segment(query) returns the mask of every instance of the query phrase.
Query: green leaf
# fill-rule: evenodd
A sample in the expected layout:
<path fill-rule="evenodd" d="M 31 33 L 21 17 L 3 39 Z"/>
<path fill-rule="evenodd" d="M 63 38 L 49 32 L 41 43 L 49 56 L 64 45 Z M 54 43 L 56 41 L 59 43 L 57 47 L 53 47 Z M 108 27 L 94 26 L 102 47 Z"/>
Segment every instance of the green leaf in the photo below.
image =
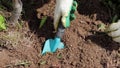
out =
<path fill-rule="evenodd" d="M 46 64 L 46 61 L 41 61 L 40 64 L 42 65 Z"/>
<path fill-rule="evenodd" d="M 106 25 L 102 23 L 98 24 L 98 30 L 104 31 L 106 28 L 105 27 Z"/>
<path fill-rule="evenodd" d="M 0 30 L 5 30 L 6 28 L 5 22 L 5 18 L 1 15 L 0 16 Z"/>
<path fill-rule="evenodd" d="M 57 58 L 60 59 L 62 58 L 62 54 L 61 53 L 57 55 Z"/>
<path fill-rule="evenodd" d="M 113 18 L 112 23 L 116 22 L 118 19 L 118 15 L 115 15 Z"/>
<path fill-rule="evenodd" d="M 40 24 L 39 28 L 41 28 L 45 23 L 47 19 L 47 16 L 44 16 L 41 21 Z"/>

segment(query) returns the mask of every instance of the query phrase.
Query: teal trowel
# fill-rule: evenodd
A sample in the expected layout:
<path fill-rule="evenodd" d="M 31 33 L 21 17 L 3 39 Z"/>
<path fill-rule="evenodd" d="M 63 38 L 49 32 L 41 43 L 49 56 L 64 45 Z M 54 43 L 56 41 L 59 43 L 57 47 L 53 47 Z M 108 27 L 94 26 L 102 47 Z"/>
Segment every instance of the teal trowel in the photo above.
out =
<path fill-rule="evenodd" d="M 59 25 L 58 31 L 55 38 L 54 39 L 50 39 L 46 40 L 46 41 L 43 48 L 42 53 L 42 55 L 48 52 L 54 53 L 55 52 L 56 52 L 57 49 L 63 49 L 64 47 L 64 45 L 62 41 L 61 43 L 61 38 L 64 33 L 65 28 L 61 25 L 60 27 Z"/>

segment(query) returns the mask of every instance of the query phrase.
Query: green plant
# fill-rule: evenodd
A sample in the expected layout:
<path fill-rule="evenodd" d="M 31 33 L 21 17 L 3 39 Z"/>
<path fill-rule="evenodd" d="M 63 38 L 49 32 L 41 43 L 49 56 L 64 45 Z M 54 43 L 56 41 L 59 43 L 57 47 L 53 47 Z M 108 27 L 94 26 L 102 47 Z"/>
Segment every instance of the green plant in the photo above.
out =
<path fill-rule="evenodd" d="M 0 17 L 0 30 L 2 30 L 6 29 L 5 20 L 5 19 L 1 14 Z"/>
<path fill-rule="evenodd" d="M 57 55 L 57 58 L 60 59 L 62 58 L 62 54 L 61 53 Z"/>
<path fill-rule="evenodd" d="M 1 9 L 8 10 L 6 9 L 12 10 L 13 9 L 12 6 L 12 0 L 0 0 L 0 11 Z"/>
<path fill-rule="evenodd" d="M 44 16 L 41 21 L 40 24 L 39 28 L 41 28 L 45 23 L 47 19 L 47 16 Z"/>
<path fill-rule="evenodd" d="M 104 31 L 106 28 L 105 27 L 106 25 L 102 23 L 98 24 L 98 30 Z"/>
<path fill-rule="evenodd" d="M 102 2 L 110 11 L 111 16 L 111 20 L 112 24 L 113 22 L 117 22 L 118 20 L 119 18 L 120 20 L 120 0 L 102 0 Z"/>
<path fill-rule="evenodd" d="M 30 62 L 25 60 L 26 61 L 22 61 L 20 62 L 15 64 L 15 66 L 21 66 L 28 67 L 30 64 Z"/>
<path fill-rule="evenodd" d="M 45 60 L 43 60 L 38 63 L 39 65 L 43 65 L 47 63 L 47 61 Z"/>

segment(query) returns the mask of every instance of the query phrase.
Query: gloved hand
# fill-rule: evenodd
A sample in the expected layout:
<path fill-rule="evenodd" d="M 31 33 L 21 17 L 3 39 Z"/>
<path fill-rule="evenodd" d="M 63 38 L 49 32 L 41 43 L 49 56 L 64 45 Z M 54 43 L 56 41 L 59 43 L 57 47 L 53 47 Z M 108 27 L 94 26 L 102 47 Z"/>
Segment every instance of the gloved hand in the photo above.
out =
<path fill-rule="evenodd" d="M 108 27 L 106 31 L 107 31 L 108 35 L 112 37 L 114 41 L 119 42 L 120 44 L 120 20 L 117 21 L 119 22 L 113 23 Z"/>
<path fill-rule="evenodd" d="M 57 31 L 60 20 L 61 21 L 63 26 L 66 28 L 70 26 L 70 21 L 71 21 L 76 18 L 75 17 L 74 13 L 76 10 L 77 6 L 77 2 L 72 0 L 56 0 L 56 3 L 54 15 L 54 27 L 55 31 Z"/>

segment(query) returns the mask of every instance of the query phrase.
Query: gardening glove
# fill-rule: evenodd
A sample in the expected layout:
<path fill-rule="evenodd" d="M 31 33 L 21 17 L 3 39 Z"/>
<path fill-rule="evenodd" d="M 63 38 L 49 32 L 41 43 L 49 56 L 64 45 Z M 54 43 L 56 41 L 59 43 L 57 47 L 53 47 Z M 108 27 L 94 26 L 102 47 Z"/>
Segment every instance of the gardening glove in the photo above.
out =
<path fill-rule="evenodd" d="M 66 28 L 70 26 L 70 21 L 71 21 L 76 18 L 75 17 L 74 13 L 76 10 L 77 6 L 77 2 L 72 0 L 56 0 L 56 3 L 54 15 L 54 27 L 55 31 L 57 31 L 59 22 L 62 22 L 62 25 Z"/>
<path fill-rule="evenodd" d="M 108 35 L 112 37 L 113 40 L 120 43 L 120 21 L 119 19 L 116 23 L 112 23 L 107 29 L 106 32 L 107 30 Z"/>

